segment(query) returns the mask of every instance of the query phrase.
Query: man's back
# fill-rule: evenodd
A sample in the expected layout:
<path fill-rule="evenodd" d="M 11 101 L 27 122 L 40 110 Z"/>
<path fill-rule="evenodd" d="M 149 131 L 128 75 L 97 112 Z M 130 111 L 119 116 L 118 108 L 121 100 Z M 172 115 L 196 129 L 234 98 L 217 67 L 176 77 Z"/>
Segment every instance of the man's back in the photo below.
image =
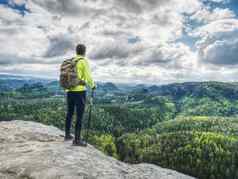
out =
<path fill-rule="evenodd" d="M 77 73 L 78 79 L 85 81 L 86 84 L 91 88 L 95 87 L 95 84 L 92 78 L 90 69 L 88 61 L 86 58 L 80 55 L 78 55 L 72 60 L 78 60 L 77 65 L 76 63 Z M 70 89 L 66 90 L 67 91 L 84 91 L 86 90 L 86 86 L 84 85 L 79 85 L 77 86 L 76 86 Z"/>

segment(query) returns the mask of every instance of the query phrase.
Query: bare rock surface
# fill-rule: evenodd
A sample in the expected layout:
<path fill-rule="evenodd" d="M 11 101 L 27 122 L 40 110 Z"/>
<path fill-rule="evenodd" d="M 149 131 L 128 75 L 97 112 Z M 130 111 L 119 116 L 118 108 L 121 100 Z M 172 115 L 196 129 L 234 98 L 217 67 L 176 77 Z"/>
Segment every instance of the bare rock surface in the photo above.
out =
<path fill-rule="evenodd" d="M 0 122 L 0 179 L 191 179 L 193 178 L 169 169 L 165 169 L 151 164 L 141 164 L 133 165 L 124 163 L 105 155 L 90 145 L 87 147 L 76 147 L 71 145 L 71 141 L 67 142 L 62 141 L 64 133 L 60 130 L 52 126 L 47 126 L 39 123 L 26 121 L 12 121 L 10 122 Z"/>

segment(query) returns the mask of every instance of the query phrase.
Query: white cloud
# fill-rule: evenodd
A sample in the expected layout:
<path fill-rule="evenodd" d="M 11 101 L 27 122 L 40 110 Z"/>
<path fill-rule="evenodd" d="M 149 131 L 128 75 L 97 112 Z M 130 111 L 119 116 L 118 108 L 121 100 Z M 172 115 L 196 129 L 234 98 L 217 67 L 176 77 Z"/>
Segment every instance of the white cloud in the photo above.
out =
<path fill-rule="evenodd" d="M 229 9 L 225 8 L 227 9 L 216 8 L 212 10 L 211 10 L 207 8 L 203 8 L 201 9 L 194 14 L 191 18 L 193 20 L 198 20 L 196 21 L 207 23 L 212 22 L 218 20 L 233 18 L 236 16 L 234 12 Z"/>
<path fill-rule="evenodd" d="M 204 2 L 208 2 L 221 3 L 225 4 L 230 2 L 232 0 L 203 0 Z"/>
<path fill-rule="evenodd" d="M 17 5 L 24 5 L 26 2 L 26 0 L 9 0 L 9 3 L 12 5 L 16 4 Z"/>
<path fill-rule="evenodd" d="M 200 55 L 200 59 L 204 62 L 206 63 L 210 63 L 216 65 L 233 65 L 238 64 L 238 58 L 237 60 L 238 52 L 238 20 L 236 19 L 227 19 L 223 20 L 220 20 L 210 23 L 209 24 L 194 30 L 190 35 L 191 35 L 200 39 L 197 43 L 196 45 L 198 49 Z"/>
<path fill-rule="evenodd" d="M 7 6 L 0 5 L 0 24 L 7 23 L 21 21 L 21 16 L 19 12 L 15 10 L 5 7 Z"/>
<path fill-rule="evenodd" d="M 235 39 L 230 39 L 218 40 L 206 47 L 203 51 L 203 55 L 204 61 L 218 65 L 238 65 L 238 38 L 233 38 Z"/>
<path fill-rule="evenodd" d="M 196 53 L 192 52 L 191 52 L 190 48 L 182 43 L 178 43 L 174 44 L 173 43 L 171 44 L 163 44 L 156 46 L 148 47 L 143 51 L 138 53 L 135 57 L 132 62 L 133 65 L 144 66 L 158 66 L 163 67 L 167 69 L 184 69 L 188 68 L 190 69 L 195 67 L 197 62 Z"/>
<path fill-rule="evenodd" d="M 86 1 L 68 0 L 67 2 L 63 0 L 11 0 L 11 2 L 20 5 L 26 4 L 26 8 L 30 10 L 23 16 L 17 11 L 5 6 L 0 6 L 0 41 L 5 43 L 0 43 L 1 54 L 0 55 L 0 72 L 7 72 L 32 73 L 42 75 L 43 73 L 56 78 L 58 74 L 58 68 L 63 59 L 73 55 L 75 45 L 80 42 L 86 44 L 88 49 L 88 55 L 91 60 L 91 64 L 93 68 L 93 72 L 97 80 L 102 80 L 126 82 L 134 81 L 139 82 L 150 82 L 163 83 L 190 80 L 209 79 L 215 68 L 200 62 L 198 60 L 211 63 L 220 67 L 215 70 L 220 70 L 221 63 L 219 59 L 222 55 L 222 47 L 230 48 L 237 42 L 227 43 L 236 33 L 236 22 L 235 15 L 231 10 L 218 8 L 212 9 L 203 4 L 201 0 L 121 0 L 90 0 Z M 208 24 L 197 28 L 189 34 L 193 37 L 198 38 L 196 45 L 198 51 L 192 51 L 190 47 L 179 41 L 183 36 L 184 31 L 190 24 L 186 24 L 186 16 L 191 13 L 191 19 Z M 213 58 L 212 54 L 216 54 L 216 50 L 221 51 Z M 219 0 L 222 4 L 224 1 Z"/>

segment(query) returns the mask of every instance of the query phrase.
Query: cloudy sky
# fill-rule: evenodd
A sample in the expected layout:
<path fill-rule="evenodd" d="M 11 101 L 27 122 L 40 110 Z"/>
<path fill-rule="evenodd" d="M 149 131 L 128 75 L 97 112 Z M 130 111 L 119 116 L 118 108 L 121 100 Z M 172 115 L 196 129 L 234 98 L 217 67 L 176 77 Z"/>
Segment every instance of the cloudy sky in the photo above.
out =
<path fill-rule="evenodd" d="M 29 75 L 53 78 L 58 78 L 60 64 L 66 58 L 74 56 L 74 48 L 77 43 L 85 43 L 88 49 L 87 56 L 90 60 L 93 76 L 98 81 L 106 81 L 130 83 L 148 83 L 161 84 L 174 82 L 215 80 L 220 81 L 237 81 L 238 73 L 238 0 L 0 0 L 0 73 Z"/>

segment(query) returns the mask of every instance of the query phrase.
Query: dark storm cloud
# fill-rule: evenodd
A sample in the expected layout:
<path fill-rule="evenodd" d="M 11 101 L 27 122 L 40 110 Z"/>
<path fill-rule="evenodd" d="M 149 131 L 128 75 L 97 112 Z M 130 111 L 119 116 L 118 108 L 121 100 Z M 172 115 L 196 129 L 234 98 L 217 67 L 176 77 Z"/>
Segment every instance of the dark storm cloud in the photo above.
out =
<path fill-rule="evenodd" d="M 90 58 L 94 60 L 100 61 L 101 64 L 105 65 L 112 64 L 112 63 L 117 65 L 121 67 L 124 66 L 134 66 L 141 67 L 154 66 L 158 66 L 172 68 L 181 68 L 180 61 L 180 60 L 185 54 L 178 49 L 175 48 L 173 51 L 167 51 L 168 47 L 161 46 L 157 46 L 149 48 L 142 45 L 143 43 L 139 42 L 138 41 L 139 45 L 136 43 L 127 44 L 122 42 L 120 43 L 106 43 L 94 49 L 90 52 L 89 57 Z"/>
<path fill-rule="evenodd" d="M 9 35 L 14 34 L 18 32 L 18 31 L 19 30 L 14 27 L 1 27 L 0 30 L 0 34 Z"/>
<path fill-rule="evenodd" d="M 147 8 L 149 8 L 151 11 L 153 8 L 157 8 L 159 6 L 169 2 L 171 0 L 114 0 L 114 3 L 118 6 L 130 12 L 137 13 L 141 13 Z"/>
<path fill-rule="evenodd" d="M 171 22 L 171 19 L 169 11 L 168 13 L 159 14 L 155 14 L 152 19 L 151 22 L 155 24 L 164 25 L 164 26 L 169 25 L 174 22 Z"/>
<path fill-rule="evenodd" d="M 105 30 L 101 33 L 101 34 L 108 37 L 109 36 L 113 38 L 119 37 L 122 36 L 128 36 L 129 38 L 130 34 L 130 33 L 118 30 L 119 31 Z"/>
<path fill-rule="evenodd" d="M 139 56 L 138 61 L 137 59 L 134 63 L 133 61 L 132 64 L 139 67 L 146 66 L 161 66 L 165 67 L 169 65 L 169 64 L 175 60 L 174 58 L 170 57 L 165 57 L 162 51 L 156 51 L 152 50 L 151 52 L 147 52 L 150 54 L 147 55 Z"/>
<path fill-rule="evenodd" d="M 53 37 L 49 37 L 49 40 L 50 44 L 44 56 L 45 57 L 49 58 L 59 56 L 64 56 L 67 51 L 71 51 L 75 48 L 74 45 L 74 40 L 67 34 L 62 34 Z"/>
<path fill-rule="evenodd" d="M 57 59 L 44 59 L 36 57 L 32 57 L 31 59 L 31 57 L 27 58 L 21 57 L 14 55 L 4 54 L 0 54 L 0 66 L 7 66 L 21 64 L 58 64 L 59 62 L 59 60 Z"/>
<path fill-rule="evenodd" d="M 89 58 L 99 61 L 105 61 L 105 65 L 107 62 L 110 63 L 113 61 L 113 63 L 118 65 L 120 66 L 124 66 L 129 64 L 133 57 L 137 56 L 139 53 L 145 50 L 145 46 L 142 44 L 140 40 L 136 41 L 133 43 L 128 42 L 128 38 L 120 38 L 122 39 L 114 40 L 106 40 L 101 43 L 97 44 L 94 48 L 90 50 L 89 54 Z M 108 59 L 112 59 L 109 62 Z M 135 36 L 131 36 L 129 37 L 133 37 Z"/>
<path fill-rule="evenodd" d="M 72 0 L 33 0 L 33 2 L 41 6 L 42 7 L 47 9 L 52 12 L 60 13 L 64 13 L 69 15 L 82 14 L 87 14 L 93 11 L 92 10 L 91 8 L 87 6 L 84 5 L 87 4 L 94 4 L 99 3 L 101 7 L 95 7 L 93 10 L 96 11 L 101 11 L 100 8 L 103 9 L 105 5 L 111 4 L 113 3 L 114 4 L 116 8 L 121 8 L 131 12 L 137 13 L 141 13 L 145 8 L 152 8 L 152 9 L 169 2 L 171 0 L 78 0 L 80 1 Z"/>
<path fill-rule="evenodd" d="M 95 47 L 88 56 L 92 59 L 99 60 L 103 60 L 109 58 L 127 58 L 129 55 L 130 50 L 126 47 L 121 46 L 116 44 L 104 44 L 104 46 L 99 47 Z"/>
<path fill-rule="evenodd" d="M 28 64 L 35 63 L 31 60 L 33 59 L 25 58 L 17 57 L 16 55 L 2 54 L 0 54 L 0 64 L 1 66 L 5 66 L 17 64 L 21 64 L 26 63 Z"/>
<path fill-rule="evenodd" d="M 157 66 L 172 69 L 179 69 L 183 68 L 180 61 L 187 60 L 183 58 L 188 55 L 189 55 L 188 52 L 185 47 L 180 45 L 174 46 L 173 45 L 165 46 L 161 45 L 155 46 L 148 48 L 144 48 L 143 50 L 136 53 L 134 54 L 138 56 L 130 63 L 133 65 L 140 67 L 153 66 Z"/>
<path fill-rule="evenodd" d="M 118 1 L 114 0 L 114 1 L 116 4 L 117 5 L 131 12 L 137 13 L 141 13 L 143 9 L 139 3 L 139 1 L 133 0 L 120 0 Z"/>
<path fill-rule="evenodd" d="M 230 67 L 238 65 L 238 21 L 236 20 L 229 20 L 223 21 L 225 20 L 221 21 L 218 21 L 215 27 L 206 26 L 200 33 L 198 30 L 199 37 L 203 37 L 204 38 L 197 43 L 197 44 L 200 60 L 200 61 L 206 65 L 207 64 L 211 64 L 216 66 L 219 67 L 224 66 L 222 67 L 228 66 Z"/>
<path fill-rule="evenodd" d="M 238 65 L 238 38 L 234 40 L 231 40 L 231 39 L 224 41 L 219 41 L 209 46 L 212 46 L 208 49 L 207 50 L 206 54 L 203 55 L 203 62 L 212 64 L 222 66 Z"/>
<path fill-rule="evenodd" d="M 73 16 L 76 15 L 83 15 L 83 16 L 91 14 L 93 12 L 97 12 L 96 8 L 92 9 L 90 7 L 84 6 L 83 5 L 88 1 L 82 0 L 77 1 L 75 0 L 58 0 L 54 1 L 50 0 L 33 0 L 33 2 L 46 9 L 50 12 L 57 13 L 57 14 Z"/>

